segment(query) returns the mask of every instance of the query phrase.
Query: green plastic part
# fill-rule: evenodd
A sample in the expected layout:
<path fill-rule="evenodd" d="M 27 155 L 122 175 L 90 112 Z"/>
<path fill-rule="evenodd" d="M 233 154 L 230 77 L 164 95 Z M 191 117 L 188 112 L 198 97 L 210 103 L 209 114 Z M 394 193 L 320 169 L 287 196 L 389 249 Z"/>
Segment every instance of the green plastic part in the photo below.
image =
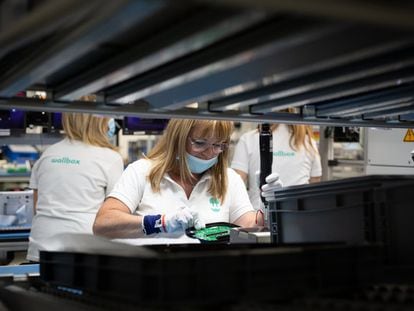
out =
<path fill-rule="evenodd" d="M 193 231 L 193 237 L 197 238 L 204 241 L 216 241 L 220 240 L 220 237 L 225 237 L 229 235 L 231 227 L 223 225 L 219 225 L 219 226 L 208 227 L 201 229 Z"/>

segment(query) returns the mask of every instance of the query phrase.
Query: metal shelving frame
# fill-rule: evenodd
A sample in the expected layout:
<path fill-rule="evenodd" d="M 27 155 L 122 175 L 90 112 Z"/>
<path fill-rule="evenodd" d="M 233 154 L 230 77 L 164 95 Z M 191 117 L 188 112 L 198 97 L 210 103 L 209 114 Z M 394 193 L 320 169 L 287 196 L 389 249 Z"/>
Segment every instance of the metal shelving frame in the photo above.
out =
<path fill-rule="evenodd" d="M 225 119 L 237 121 L 295 123 L 346 126 L 364 126 L 412 128 L 414 124 L 414 5 L 405 1 L 382 2 L 360 1 L 256 1 L 239 0 L 211 1 L 121 0 L 102 3 L 101 0 L 33 1 L 19 17 L 3 14 L 4 19 L 0 26 L 0 109 L 15 108 L 34 111 L 73 111 L 114 115 L 127 115 L 145 118 L 186 118 Z M 15 95 L 24 90 L 45 90 L 48 95 L 45 100 L 21 97 Z M 78 101 L 81 95 L 98 93 L 98 101 L 94 103 Z M 0 12 L 12 11 L 13 1 L 7 0 L 0 3 Z M 297 114 L 287 114 L 280 111 L 289 107 L 297 107 Z"/>

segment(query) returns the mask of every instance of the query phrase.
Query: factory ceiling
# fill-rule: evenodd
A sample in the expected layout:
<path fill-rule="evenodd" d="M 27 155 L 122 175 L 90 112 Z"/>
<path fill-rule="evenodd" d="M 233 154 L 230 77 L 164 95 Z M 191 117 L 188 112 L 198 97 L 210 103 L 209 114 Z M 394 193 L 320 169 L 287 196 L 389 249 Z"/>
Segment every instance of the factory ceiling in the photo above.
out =
<path fill-rule="evenodd" d="M 408 1 L 281 1 L 241 0 L 203 1 L 119 0 L 115 1 L 83 0 L 37 1 L 3 0 L 0 5 L 0 109 L 15 108 L 46 111 L 77 111 L 156 118 L 174 117 L 187 118 L 229 119 L 233 120 L 365 126 L 414 127 L 414 4 Z M 28 90 L 46 91 L 45 99 L 21 97 L 20 92 Z M 91 93 L 99 95 L 96 103 L 78 101 L 81 96 Z M 288 108 L 296 108 L 296 113 L 290 115 L 282 111 Z"/>

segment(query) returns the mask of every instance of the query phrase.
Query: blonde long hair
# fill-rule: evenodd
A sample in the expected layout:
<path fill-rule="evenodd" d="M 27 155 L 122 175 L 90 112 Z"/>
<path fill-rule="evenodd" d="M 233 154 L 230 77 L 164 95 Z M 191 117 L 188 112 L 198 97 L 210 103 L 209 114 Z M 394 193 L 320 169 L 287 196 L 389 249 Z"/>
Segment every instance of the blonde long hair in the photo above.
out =
<path fill-rule="evenodd" d="M 292 149 L 296 151 L 300 150 L 303 147 L 308 151 L 312 153 L 318 152 L 315 147 L 312 143 L 312 136 L 313 134 L 311 126 L 307 125 L 287 124 L 290 134 L 289 144 Z M 280 125 L 278 124 L 271 124 L 271 130 L 274 131 Z"/>
<path fill-rule="evenodd" d="M 312 141 L 313 134 L 312 127 L 308 125 L 298 124 L 287 124 L 290 135 L 289 144 L 292 149 L 298 152 L 303 146 L 306 151 L 313 153 L 318 153 L 318 151 L 313 144 Z M 290 107 L 279 111 L 282 112 L 295 113 L 297 109 Z M 270 126 L 272 132 L 273 131 L 276 130 L 279 125 L 275 123 Z"/>
<path fill-rule="evenodd" d="M 113 150 L 118 150 L 115 146 L 111 144 L 107 136 L 108 126 L 108 122 L 110 118 L 106 117 L 96 116 L 91 114 L 66 112 L 62 114 L 62 124 L 66 137 L 71 140 L 83 141 L 86 144 L 96 146 L 109 148 Z M 81 98 L 81 100 L 90 101 L 95 101 L 95 95 L 89 95 Z"/>
<path fill-rule="evenodd" d="M 213 136 L 220 141 L 230 143 L 230 136 L 233 130 L 233 123 L 228 121 L 177 119 L 171 119 L 169 122 L 163 135 L 147 157 L 153 161 L 149 176 L 152 190 L 159 193 L 161 180 L 166 173 L 178 174 L 183 182 L 190 183 L 194 180 L 188 165 L 186 154 L 186 148 L 189 135 L 192 129 L 196 126 L 201 127 L 201 134 L 206 137 Z M 218 198 L 222 202 L 225 198 L 228 186 L 227 174 L 229 151 L 226 149 L 218 155 L 218 160 L 216 164 L 208 170 L 212 176 L 209 192 L 213 197 Z"/>

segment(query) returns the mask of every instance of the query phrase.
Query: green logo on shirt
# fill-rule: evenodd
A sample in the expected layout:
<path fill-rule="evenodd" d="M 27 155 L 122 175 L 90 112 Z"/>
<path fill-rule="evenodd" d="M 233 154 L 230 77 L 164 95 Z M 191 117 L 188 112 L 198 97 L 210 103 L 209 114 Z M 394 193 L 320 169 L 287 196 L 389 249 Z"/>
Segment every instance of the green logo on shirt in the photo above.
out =
<path fill-rule="evenodd" d="M 209 200 L 209 204 L 210 203 L 212 207 L 211 206 L 211 210 L 215 212 L 219 212 L 220 210 L 220 201 L 216 198 L 211 197 Z"/>
<path fill-rule="evenodd" d="M 61 158 L 54 158 L 50 161 L 53 163 L 62 164 L 69 164 L 80 165 L 80 160 L 72 159 L 71 159 L 67 157 L 63 157 Z"/>
<path fill-rule="evenodd" d="M 285 152 L 281 150 L 280 150 L 276 152 L 273 152 L 273 156 L 278 157 L 291 157 L 295 155 L 295 153 L 293 152 Z"/>

